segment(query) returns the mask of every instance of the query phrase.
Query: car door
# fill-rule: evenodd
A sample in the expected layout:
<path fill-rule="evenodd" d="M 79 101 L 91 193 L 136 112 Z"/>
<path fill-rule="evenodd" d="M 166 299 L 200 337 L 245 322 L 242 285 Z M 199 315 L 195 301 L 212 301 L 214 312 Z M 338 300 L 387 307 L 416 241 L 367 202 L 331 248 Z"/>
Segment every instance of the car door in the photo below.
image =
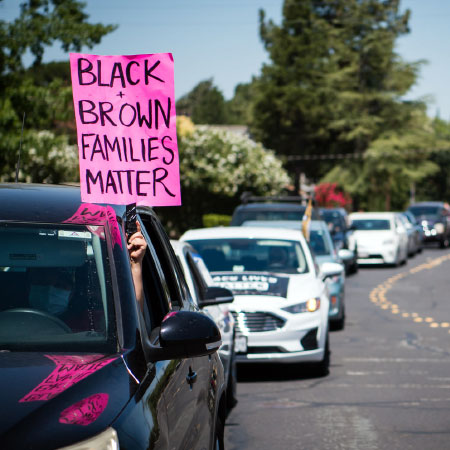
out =
<path fill-rule="evenodd" d="M 215 398 L 211 399 L 211 381 L 214 377 L 217 370 L 213 363 L 214 358 L 209 356 L 163 361 L 164 369 L 161 376 L 161 388 L 164 392 L 166 409 L 170 449 L 209 449 L 214 426 L 215 408 Z M 146 292 L 146 298 L 149 298 L 150 312 L 157 317 L 147 319 L 152 321 L 151 327 L 156 327 L 163 319 L 165 313 L 181 310 L 194 310 L 194 306 L 191 300 L 183 275 L 163 229 L 154 216 L 140 213 L 139 217 L 141 221 L 143 235 L 150 244 L 148 253 L 154 256 L 156 268 L 162 281 L 162 288 L 166 301 L 165 305 L 152 304 L 151 292 Z"/>

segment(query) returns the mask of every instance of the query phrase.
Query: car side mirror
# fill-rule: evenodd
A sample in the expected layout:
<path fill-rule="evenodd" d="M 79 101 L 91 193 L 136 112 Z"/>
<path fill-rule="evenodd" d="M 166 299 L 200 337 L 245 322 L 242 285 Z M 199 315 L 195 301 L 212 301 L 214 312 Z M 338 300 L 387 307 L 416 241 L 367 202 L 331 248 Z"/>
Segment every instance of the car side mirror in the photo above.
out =
<path fill-rule="evenodd" d="M 326 262 L 322 264 L 321 263 L 320 268 L 321 276 L 323 280 L 336 276 L 340 276 L 344 272 L 344 268 L 342 264 L 329 262 Z"/>
<path fill-rule="evenodd" d="M 343 261 L 348 261 L 354 258 L 354 252 L 350 250 L 346 249 L 340 249 L 338 252 L 338 254 L 339 258 Z"/>
<path fill-rule="evenodd" d="M 199 299 L 198 303 L 201 308 L 212 305 L 216 305 L 230 303 L 234 301 L 234 296 L 232 292 L 228 289 L 222 287 L 214 286 L 208 286 L 204 292 L 202 298 Z"/>
<path fill-rule="evenodd" d="M 145 339 L 145 348 L 146 354 L 150 362 L 173 359 L 196 357 L 212 354 L 217 351 L 221 344 L 221 334 L 215 322 L 206 315 L 200 312 L 188 311 L 173 311 L 166 315 L 163 320 L 159 329 L 154 330 L 156 337 L 153 342 L 149 338 Z"/>

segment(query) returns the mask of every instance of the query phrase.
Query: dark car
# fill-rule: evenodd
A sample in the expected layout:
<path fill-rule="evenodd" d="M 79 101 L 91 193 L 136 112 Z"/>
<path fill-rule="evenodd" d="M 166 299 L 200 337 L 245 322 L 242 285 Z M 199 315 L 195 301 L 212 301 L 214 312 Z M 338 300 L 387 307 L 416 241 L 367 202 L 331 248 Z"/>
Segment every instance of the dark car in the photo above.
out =
<path fill-rule="evenodd" d="M 438 242 L 441 248 L 445 248 L 449 246 L 450 238 L 450 208 L 447 203 L 438 201 L 428 201 L 413 204 L 408 209 L 415 217 L 417 221 L 423 228 L 423 236 L 424 242 Z"/>
<path fill-rule="evenodd" d="M 223 448 L 223 435 L 226 406 L 223 367 L 216 351 L 221 343 L 220 333 L 215 323 L 193 304 L 181 269 L 161 224 L 151 208 L 137 207 L 137 218 L 148 246 L 143 262 L 144 301 L 142 309 L 137 303 L 125 233 L 126 207 L 95 204 L 80 203 L 80 188 L 48 185 L 0 184 L 0 360 L 1 398 L 0 449 L 56 449 L 68 446 L 72 449 L 91 448 L 156 449 L 180 448 L 191 449 Z"/>
<path fill-rule="evenodd" d="M 263 221 L 274 220 L 281 221 L 290 220 L 301 221 L 306 211 L 306 206 L 301 203 L 302 199 L 298 197 L 259 197 L 241 196 L 242 203 L 234 210 L 230 224 L 232 226 L 241 226 L 244 222 L 253 221 Z M 317 209 L 313 208 L 312 215 L 312 219 L 320 219 Z"/>
<path fill-rule="evenodd" d="M 348 214 L 344 208 L 319 208 L 319 212 L 322 220 L 324 220 L 327 224 L 334 244 L 337 250 L 343 249 L 347 249 L 353 252 L 354 257 L 350 259 L 344 260 L 346 272 L 348 274 L 354 273 L 358 271 L 357 256 L 356 240 L 352 239 L 353 231 L 349 225 Z"/>

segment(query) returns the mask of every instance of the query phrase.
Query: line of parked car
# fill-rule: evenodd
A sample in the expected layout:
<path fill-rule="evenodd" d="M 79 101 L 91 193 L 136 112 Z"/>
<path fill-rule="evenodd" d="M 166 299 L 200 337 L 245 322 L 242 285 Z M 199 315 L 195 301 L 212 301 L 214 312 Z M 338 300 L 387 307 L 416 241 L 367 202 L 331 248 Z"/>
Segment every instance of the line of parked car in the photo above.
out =
<path fill-rule="evenodd" d="M 224 449 L 224 423 L 230 409 L 236 404 L 236 363 L 308 363 L 320 377 L 328 373 L 330 360 L 330 330 L 345 328 L 345 279 L 363 264 L 399 264 L 420 250 L 426 241 L 435 241 L 444 248 L 450 244 L 449 206 L 442 203 L 416 204 L 404 213 L 347 213 L 341 209 L 314 209 L 305 237 L 302 228 L 305 207 L 295 202 L 252 202 L 237 208 L 231 226 L 189 230 L 176 241 L 170 241 L 152 208 L 137 207 L 137 217 L 147 248 L 142 264 L 143 302 L 138 303 L 127 245 L 127 216 L 125 206 L 81 203 L 79 187 L 0 184 L 0 283 L 0 396 L 3 402 L 0 423 L 0 449 L 157 448 Z"/>

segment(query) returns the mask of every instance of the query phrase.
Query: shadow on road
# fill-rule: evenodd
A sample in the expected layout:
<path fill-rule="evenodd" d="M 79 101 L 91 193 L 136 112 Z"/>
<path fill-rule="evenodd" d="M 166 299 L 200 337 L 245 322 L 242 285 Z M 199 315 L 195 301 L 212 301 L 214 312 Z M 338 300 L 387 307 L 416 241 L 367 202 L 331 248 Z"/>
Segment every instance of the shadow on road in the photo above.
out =
<path fill-rule="evenodd" d="M 305 363 L 301 364 L 271 364 L 256 363 L 252 364 L 238 364 L 238 381 L 243 383 L 248 382 L 260 382 L 283 381 L 288 381 L 323 378 L 323 375 L 318 375 L 317 369 L 314 365 Z"/>

